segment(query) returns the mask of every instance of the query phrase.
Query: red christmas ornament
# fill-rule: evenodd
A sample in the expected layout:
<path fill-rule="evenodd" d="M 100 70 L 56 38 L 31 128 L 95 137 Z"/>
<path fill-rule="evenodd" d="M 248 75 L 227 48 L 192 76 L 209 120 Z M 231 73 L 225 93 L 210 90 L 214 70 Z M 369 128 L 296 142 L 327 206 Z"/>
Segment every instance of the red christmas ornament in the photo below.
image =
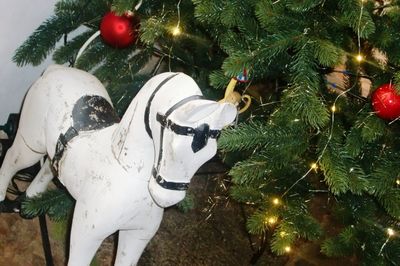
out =
<path fill-rule="evenodd" d="M 116 48 L 125 48 L 132 44 L 136 41 L 139 22 L 139 20 L 136 16 L 132 15 L 125 14 L 121 16 L 116 15 L 114 12 L 108 12 L 102 19 L 100 26 L 100 32 L 101 36 L 106 43 Z"/>
<path fill-rule="evenodd" d="M 394 85 L 390 84 L 384 84 L 374 91 L 372 95 L 372 105 L 373 109 L 376 113 L 377 116 L 383 119 L 388 120 L 393 120 L 400 117 L 400 95 L 396 91 Z"/>

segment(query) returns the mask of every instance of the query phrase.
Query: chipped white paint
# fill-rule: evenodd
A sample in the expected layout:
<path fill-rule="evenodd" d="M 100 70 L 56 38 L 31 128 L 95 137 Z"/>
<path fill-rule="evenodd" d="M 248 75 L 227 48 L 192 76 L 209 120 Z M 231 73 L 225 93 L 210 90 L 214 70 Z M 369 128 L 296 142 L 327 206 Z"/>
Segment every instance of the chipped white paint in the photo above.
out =
<path fill-rule="evenodd" d="M 184 198 L 186 191 L 176 191 L 163 188 L 154 179 L 151 174 L 152 169 L 158 160 L 161 127 L 155 118 L 157 112 L 164 114 L 169 108 L 182 99 L 194 94 L 201 94 L 197 84 L 187 75 L 179 74 L 166 83 L 155 96 L 151 105 L 149 120 L 153 139 L 147 135 L 144 125 L 144 112 L 150 96 L 159 83 L 173 73 L 163 73 L 149 80 L 132 102 L 120 123 L 98 130 L 81 132 L 69 142 L 59 165 L 59 178 L 76 200 L 71 232 L 69 262 L 70 266 L 88 266 L 102 240 L 119 229 L 118 249 L 115 265 L 135 265 L 148 242 L 154 235 L 158 228 L 163 214 L 163 208 L 175 204 Z M 108 94 L 100 82 L 94 77 L 86 72 L 61 66 L 50 66 L 29 90 L 23 108 L 19 127 L 14 144 L 8 151 L 0 172 L 0 201 L 4 199 L 8 183 L 15 172 L 35 163 L 47 154 L 53 158 L 58 137 L 72 125 L 71 111 L 78 99 L 86 95 L 99 95 L 110 101 Z M 163 137 L 163 151 L 159 173 L 169 181 L 188 183 L 199 167 L 216 153 L 216 139 L 209 139 L 205 147 L 195 153 L 191 149 L 192 136 L 176 135 L 172 130 L 165 129 Z M 237 110 L 232 104 L 203 100 L 194 100 L 183 105 L 169 116 L 171 120 L 183 126 L 195 127 L 205 123 L 209 124 L 211 129 L 220 129 L 234 120 Z M 28 198 L 44 191 L 51 178 L 50 163 L 46 162 L 36 178 L 27 191 Z"/>

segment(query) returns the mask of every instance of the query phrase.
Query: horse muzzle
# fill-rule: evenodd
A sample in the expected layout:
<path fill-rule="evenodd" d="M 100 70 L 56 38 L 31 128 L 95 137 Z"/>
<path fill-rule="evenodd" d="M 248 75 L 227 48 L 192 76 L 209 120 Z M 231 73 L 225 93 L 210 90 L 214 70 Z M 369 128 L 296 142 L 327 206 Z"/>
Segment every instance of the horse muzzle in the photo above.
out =
<path fill-rule="evenodd" d="M 178 203 L 185 198 L 186 193 L 189 183 L 183 183 L 173 182 L 167 181 L 159 175 L 154 172 L 153 170 L 153 174 L 149 182 L 149 191 L 152 198 L 157 205 L 163 208 L 169 207 Z"/>

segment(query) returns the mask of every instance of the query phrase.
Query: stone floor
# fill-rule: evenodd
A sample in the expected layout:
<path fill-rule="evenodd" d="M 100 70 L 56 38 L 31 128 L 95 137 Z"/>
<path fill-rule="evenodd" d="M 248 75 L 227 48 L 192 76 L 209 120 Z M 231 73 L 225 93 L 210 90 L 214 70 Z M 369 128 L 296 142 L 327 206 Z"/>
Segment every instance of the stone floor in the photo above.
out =
<path fill-rule="evenodd" d="M 26 220 L 22 219 L 16 214 L 0 214 L 0 265 L 9 266 L 34 266 L 45 265 L 45 258 L 43 252 L 40 235 L 39 219 Z M 52 237 L 51 242 L 51 246 L 53 250 L 55 265 L 64 265 L 64 250 L 63 243 L 57 240 Z"/>

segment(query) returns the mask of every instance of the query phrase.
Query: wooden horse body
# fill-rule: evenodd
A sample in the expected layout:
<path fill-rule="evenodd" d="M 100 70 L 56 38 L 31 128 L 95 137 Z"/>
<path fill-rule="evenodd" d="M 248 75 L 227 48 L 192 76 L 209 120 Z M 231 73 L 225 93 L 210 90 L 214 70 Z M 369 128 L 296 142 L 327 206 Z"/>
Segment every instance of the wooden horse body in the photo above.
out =
<path fill-rule="evenodd" d="M 149 80 L 134 99 L 120 122 L 113 112 L 110 99 L 103 85 L 92 75 L 76 69 L 59 66 L 51 66 L 45 71 L 40 79 L 34 83 L 28 92 L 22 110 L 19 128 L 13 145 L 7 153 L 0 171 L 0 202 L 5 199 L 7 186 L 13 175 L 19 170 L 34 164 L 47 154 L 49 158 L 26 191 L 27 196 L 31 197 L 43 192 L 53 177 L 51 163 L 57 169 L 60 180 L 76 200 L 71 231 L 70 248 L 68 265 L 73 266 L 89 265 L 91 260 L 102 241 L 109 235 L 119 230 L 119 236 L 117 254 L 115 265 L 135 265 L 148 242 L 156 232 L 163 216 L 163 208 L 175 204 L 184 198 L 188 183 L 199 167 L 216 153 L 216 138 L 220 129 L 233 121 L 236 115 L 236 109 L 232 104 L 215 102 L 201 99 L 201 91 L 191 78 L 181 73 L 164 73 L 156 76 Z"/>

